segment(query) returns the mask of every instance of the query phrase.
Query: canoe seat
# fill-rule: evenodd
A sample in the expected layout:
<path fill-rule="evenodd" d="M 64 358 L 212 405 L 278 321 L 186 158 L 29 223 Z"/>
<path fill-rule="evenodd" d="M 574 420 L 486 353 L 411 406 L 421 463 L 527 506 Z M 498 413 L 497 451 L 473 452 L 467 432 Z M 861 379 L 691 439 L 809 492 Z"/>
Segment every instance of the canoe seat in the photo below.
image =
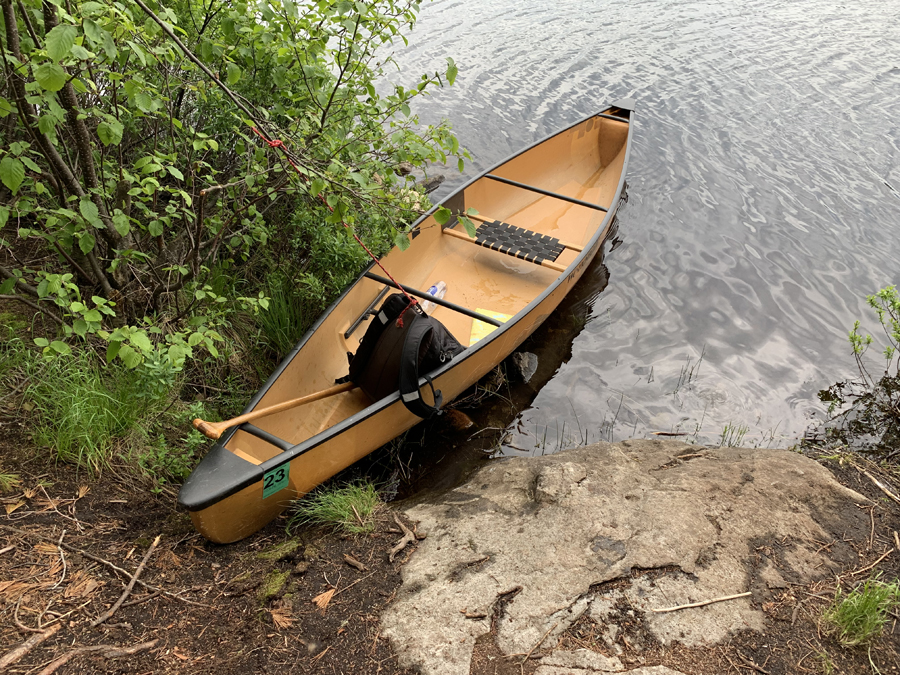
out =
<path fill-rule="evenodd" d="M 556 261 L 566 247 L 560 240 L 548 235 L 544 235 L 497 220 L 484 222 L 477 228 L 474 242 L 484 247 L 531 262 L 541 264 L 544 260 Z"/>

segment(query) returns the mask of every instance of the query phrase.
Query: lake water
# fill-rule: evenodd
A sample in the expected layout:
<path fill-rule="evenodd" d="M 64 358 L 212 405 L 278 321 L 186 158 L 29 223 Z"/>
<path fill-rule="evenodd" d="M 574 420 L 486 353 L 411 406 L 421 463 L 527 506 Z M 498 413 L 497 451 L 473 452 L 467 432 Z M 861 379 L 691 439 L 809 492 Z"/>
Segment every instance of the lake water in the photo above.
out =
<path fill-rule="evenodd" d="M 864 298 L 900 277 L 900 1 L 850 3 L 825 0 L 706 2 L 639 0 L 626 3 L 517 0 L 441 0 L 424 4 L 408 48 L 396 50 L 401 81 L 413 82 L 418 73 L 445 69 L 448 55 L 459 65 L 458 83 L 419 103 L 417 110 L 425 122 L 447 117 L 474 158 L 462 178 L 451 169 L 438 197 L 515 151 L 619 98 L 637 100 L 635 142 L 627 177 L 629 200 L 618 213 L 618 234 L 552 326 L 536 336 L 533 351 L 553 341 L 552 371 L 506 420 L 499 444 L 501 454 L 543 454 L 578 442 L 647 436 L 654 432 L 686 432 L 689 440 L 769 446 L 792 446 L 822 414 L 817 391 L 854 372 L 846 333 L 857 318 L 873 333 L 878 324 Z"/>

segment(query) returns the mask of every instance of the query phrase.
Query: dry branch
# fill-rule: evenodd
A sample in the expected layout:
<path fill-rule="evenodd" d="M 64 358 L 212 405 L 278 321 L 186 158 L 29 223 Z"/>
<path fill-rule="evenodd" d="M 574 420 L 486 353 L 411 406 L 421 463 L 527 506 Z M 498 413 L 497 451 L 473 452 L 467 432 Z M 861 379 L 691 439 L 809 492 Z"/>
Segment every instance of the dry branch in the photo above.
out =
<path fill-rule="evenodd" d="M 28 653 L 35 647 L 54 635 L 62 626 L 62 624 L 55 624 L 49 628 L 32 636 L 18 646 L 6 653 L 0 660 L 0 670 L 1 670 L 15 663 Z"/>
<path fill-rule="evenodd" d="M 651 609 L 652 612 L 659 613 L 665 613 L 688 608 L 692 608 L 704 606 L 715 603 L 746 597 L 751 595 L 750 591 L 743 593 L 720 597 L 704 601 L 686 604 L 673 607 L 656 609 Z"/>
<path fill-rule="evenodd" d="M 859 470 L 865 475 L 885 494 L 891 499 L 898 504 L 900 504 L 900 498 L 888 489 L 882 482 L 877 479 L 870 473 L 864 469 Z"/>
<path fill-rule="evenodd" d="M 124 591 L 111 608 L 97 619 L 90 624 L 92 628 L 101 624 L 113 616 L 128 597 L 138 580 L 139 575 L 141 574 L 148 560 L 160 542 L 161 535 L 158 535 L 152 543 Z"/>
<path fill-rule="evenodd" d="M 395 521 L 403 533 L 403 536 L 391 550 L 389 554 L 389 562 L 393 562 L 396 555 L 405 548 L 407 544 L 417 541 L 416 540 L 414 533 L 406 526 L 400 520 L 396 513 L 393 516 Z"/>
<path fill-rule="evenodd" d="M 159 642 L 158 638 L 154 640 L 136 645 L 132 647 L 118 647 L 110 645 L 100 645 L 80 647 L 69 651 L 53 661 L 44 668 L 38 675 L 51 675 L 63 665 L 75 657 L 81 654 L 95 652 L 99 652 L 106 658 L 117 658 L 132 655 L 153 648 Z"/>

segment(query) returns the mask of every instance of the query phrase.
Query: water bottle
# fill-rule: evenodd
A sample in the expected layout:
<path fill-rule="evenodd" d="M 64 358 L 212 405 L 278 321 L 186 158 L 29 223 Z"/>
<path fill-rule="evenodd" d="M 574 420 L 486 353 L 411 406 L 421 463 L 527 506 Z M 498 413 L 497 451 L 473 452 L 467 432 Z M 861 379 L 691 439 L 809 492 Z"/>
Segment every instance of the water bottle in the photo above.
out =
<path fill-rule="evenodd" d="M 426 292 L 429 295 L 442 300 L 445 295 L 448 287 L 444 281 L 440 281 L 436 284 L 431 286 Z M 422 309 L 426 314 L 430 314 L 435 309 L 436 305 L 433 301 L 425 300 L 422 304 Z"/>

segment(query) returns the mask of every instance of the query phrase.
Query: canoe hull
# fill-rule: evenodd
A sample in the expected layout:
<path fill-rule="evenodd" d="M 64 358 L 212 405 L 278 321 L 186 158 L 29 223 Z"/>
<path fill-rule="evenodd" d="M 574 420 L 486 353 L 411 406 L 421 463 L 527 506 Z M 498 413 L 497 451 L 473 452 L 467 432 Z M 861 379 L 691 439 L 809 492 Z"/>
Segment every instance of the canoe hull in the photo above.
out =
<path fill-rule="evenodd" d="M 546 176 L 554 176 L 551 159 L 591 131 L 602 139 L 601 127 L 610 128 L 616 142 L 583 151 L 602 167 L 591 174 L 590 165 L 581 172 L 595 181 L 565 198 L 523 197 L 518 188 L 501 185 L 498 189 L 487 171 L 443 201 L 447 208 L 459 212 L 470 205 L 516 224 L 536 224 L 528 229 L 571 227 L 568 239 L 577 239 L 583 250 L 564 253 L 562 274 L 492 251 L 473 254 L 478 245 L 444 235 L 429 213 L 419 221 L 413 244 L 417 256 L 393 250 L 382 262 L 401 281 L 447 278 L 463 305 L 475 310 L 483 302 L 509 302 L 514 315 L 502 326 L 437 371 L 433 381 L 449 403 L 508 356 L 547 319 L 581 277 L 608 235 L 624 186 L 624 175 L 631 144 L 633 118 L 626 106 L 624 120 L 592 116 L 497 165 L 507 179 L 521 181 L 529 179 L 529 160 Z M 279 515 L 294 500 L 422 421 L 404 407 L 397 394 L 370 405 L 359 390 L 342 395 L 342 400 L 306 410 L 303 414 L 281 413 L 265 418 L 271 442 L 282 442 L 280 449 L 260 441 L 259 429 L 236 428 L 221 439 L 183 487 L 179 499 L 188 509 L 197 530 L 212 542 L 229 543 L 247 537 Z M 312 357 L 299 362 L 301 352 L 342 355 L 352 347 L 343 331 L 373 299 L 381 286 L 362 275 L 323 316 L 249 404 L 246 411 L 305 394 L 297 387 L 322 387 L 338 366 Z M 435 312 L 457 337 L 468 334 L 473 320 L 440 308 Z M 269 497 L 266 487 L 274 470 L 287 468 L 287 480 Z M 608 206 L 588 208 L 575 204 L 583 197 Z M 428 254 L 437 261 L 425 270 L 416 267 Z M 499 292 L 484 296 L 483 288 L 494 283 Z M 572 191 L 568 177 L 557 188 Z M 491 274 L 509 277 L 497 285 Z M 306 438 L 286 445 L 282 438 Z"/>

